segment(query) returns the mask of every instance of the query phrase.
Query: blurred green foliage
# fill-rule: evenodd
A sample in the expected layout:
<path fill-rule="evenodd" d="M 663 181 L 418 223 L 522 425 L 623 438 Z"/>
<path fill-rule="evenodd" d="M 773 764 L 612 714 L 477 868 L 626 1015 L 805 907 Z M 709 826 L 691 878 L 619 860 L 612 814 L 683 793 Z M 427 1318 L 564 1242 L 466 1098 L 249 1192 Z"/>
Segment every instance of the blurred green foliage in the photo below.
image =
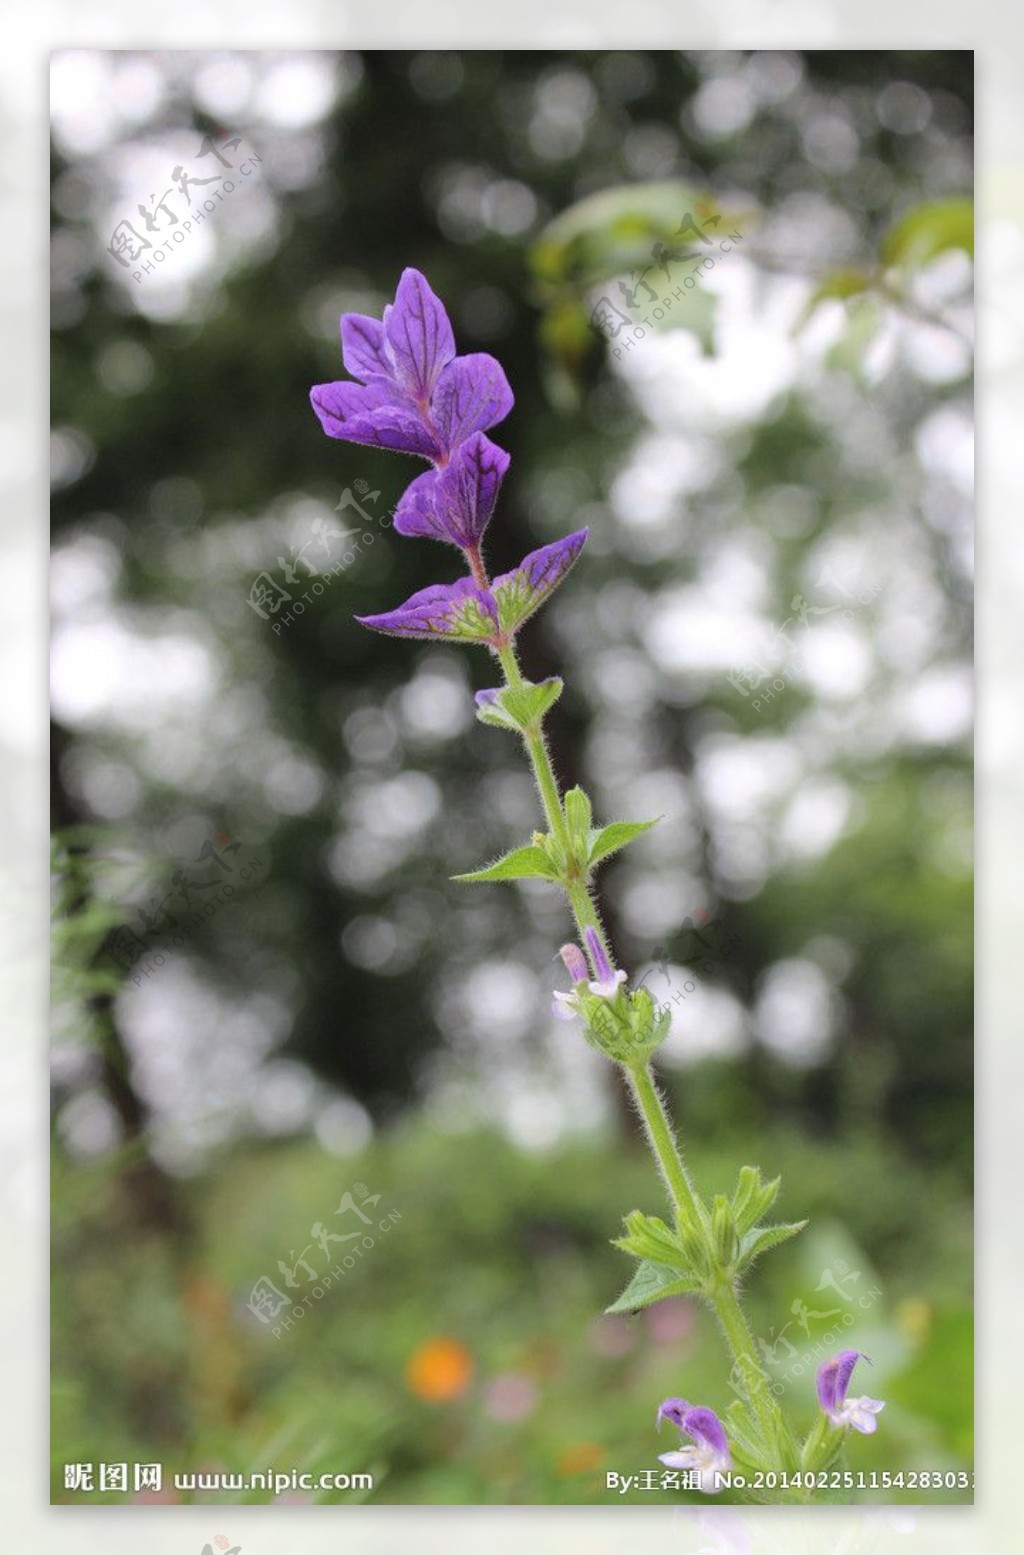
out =
<path fill-rule="evenodd" d="M 415 1125 L 343 1165 L 302 1144 L 229 1154 L 186 1194 L 195 1231 L 176 1258 L 161 1234 L 111 1235 L 125 1209 L 106 1170 L 56 1174 L 56 1288 L 74 1301 L 75 1327 L 58 1322 L 55 1334 L 55 1498 L 62 1501 L 61 1467 L 70 1455 L 97 1461 L 163 1461 L 167 1480 L 174 1471 L 284 1469 L 373 1473 L 375 1502 L 553 1503 L 608 1500 L 603 1474 L 657 1468 L 653 1407 L 681 1389 L 723 1411 L 731 1398 L 712 1320 L 697 1306 L 676 1298 L 634 1318 L 599 1316 L 625 1281 L 630 1261 L 610 1245 L 609 1230 L 634 1203 L 661 1209 L 646 1157 L 588 1142 L 553 1155 L 526 1156 L 492 1134 L 444 1138 Z M 752 1284 L 751 1313 L 755 1333 L 777 1346 L 771 1372 L 800 1424 L 810 1424 L 816 1408 L 811 1350 L 841 1319 L 793 1317 L 794 1300 L 816 1313 L 853 1312 L 841 1341 L 867 1350 L 875 1365 L 861 1385 L 889 1402 L 877 1437 L 856 1440 L 848 1456 L 854 1469 L 970 1468 L 971 1420 L 957 1381 L 971 1374 L 970 1217 L 950 1173 L 914 1171 L 894 1146 L 870 1137 L 824 1152 L 798 1135 L 767 1133 L 759 1142 L 788 1185 L 783 1208 L 809 1213 L 812 1228 L 766 1262 Z M 244 1307 L 261 1274 L 284 1286 L 276 1264 L 309 1243 L 307 1227 L 329 1216 L 343 1191 L 359 1181 L 380 1198 L 369 1233 L 376 1243 L 285 1331 L 259 1322 Z M 425 1343 L 451 1338 L 468 1354 L 471 1375 L 455 1397 L 432 1402 L 410 1387 L 409 1362 Z M 701 1179 L 713 1185 L 735 1176 L 736 1140 L 692 1151 Z M 636 1503 L 699 1499 L 684 1492 L 630 1492 Z M 306 1248 L 317 1274 L 329 1266 L 319 1251 Z M 297 1301 L 315 1287 L 299 1269 Z M 916 1501 L 911 1491 L 863 1499 Z M 970 1500 L 969 1494 L 942 1492 L 927 1500 Z M 315 1500 L 350 1501 L 352 1495 L 322 1493 Z M 210 1501 L 251 1498 L 217 1492 Z M 383 1233 L 378 1217 L 398 1215 Z"/>

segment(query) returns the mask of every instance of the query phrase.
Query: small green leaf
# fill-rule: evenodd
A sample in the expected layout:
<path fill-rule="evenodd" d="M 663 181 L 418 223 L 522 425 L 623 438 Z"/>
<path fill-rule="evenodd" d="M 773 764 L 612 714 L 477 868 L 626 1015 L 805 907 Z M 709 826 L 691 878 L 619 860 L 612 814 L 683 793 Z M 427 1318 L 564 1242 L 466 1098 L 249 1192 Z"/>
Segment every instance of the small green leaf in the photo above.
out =
<path fill-rule="evenodd" d="M 742 1239 L 740 1247 L 740 1261 L 742 1265 L 747 1266 L 763 1253 L 797 1235 L 808 1224 L 807 1219 L 796 1223 L 775 1225 L 757 1228 L 747 1233 Z"/>
<path fill-rule="evenodd" d="M 964 249 L 972 258 L 974 251 L 974 208 L 970 198 L 922 203 L 911 208 L 889 229 L 882 242 L 881 251 L 884 262 L 889 265 L 923 266 L 938 255 L 950 249 Z"/>
<path fill-rule="evenodd" d="M 657 822 L 658 817 L 655 820 L 631 823 L 627 822 L 615 822 L 591 833 L 589 863 L 594 864 L 620 849 L 638 836 L 651 829 Z"/>
<path fill-rule="evenodd" d="M 691 1293 L 699 1289 L 699 1282 L 693 1277 L 681 1276 L 678 1271 L 646 1261 L 639 1264 L 629 1284 L 615 1302 L 604 1310 L 609 1314 L 638 1311 L 668 1297 Z"/>
<path fill-rule="evenodd" d="M 483 869 L 455 876 L 454 880 L 471 883 L 500 881 L 524 878 L 544 878 L 555 881 L 558 877 L 557 870 L 545 851 L 540 847 L 532 845 L 514 850 Z"/>

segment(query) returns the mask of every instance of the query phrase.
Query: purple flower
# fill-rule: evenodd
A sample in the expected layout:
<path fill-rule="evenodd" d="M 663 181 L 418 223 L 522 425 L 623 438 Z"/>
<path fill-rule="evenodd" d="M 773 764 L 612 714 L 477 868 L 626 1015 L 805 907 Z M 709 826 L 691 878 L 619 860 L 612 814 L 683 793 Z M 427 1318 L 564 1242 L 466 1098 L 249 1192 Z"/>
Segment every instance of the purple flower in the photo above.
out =
<path fill-rule="evenodd" d="M 455 449 L 448 464 L 441 469 L 429 471 L 413 480 L 396 507 L 394 521 L 396 531 L 406 536 L 425 536 L 455 544 L 464 550 L 477 548 L 494 510 L 500 486 L 510 462 L 510 456 L 480 432 L 475 432 Z"/>
<path fill-rule="evenodd" d="M 731 1470 L 732 1464 L 727 1437 L 721 1421 L 714 1411 L 704 1406 L 693 1406 L 681 1398 L 669 1398 L 660 1405 L 656 1419 L 659 1428 L 663 1418 L 667 1418 L 680 1429 L 681 1435 L 691 1439 L 690 1445 L 682 1442 L 678 1450 L 659 1455 L 659 1461 L 671 1468 L 687 1471 L 696 1474 L 698 1487 L 704 1494 L 716 1494 L 722 1487 L 716 1483 L 716 1475 Z"/>
<path fill-rule="evenodd" d="M 589 983 L 590 990 L 593 994 L 608 998 L 615 998 L 619 985 L 627 981 L 627 974 L 621 970 L 613 972 L 606 953 L 597 932 L 591 927 L 587 927 L 585 934 L 587 948 L 597 975 L 596 980 Z"/>
<path fill-rule="evenodd" d="M 510 457 L 481 435 L 465 459 L 455 460 L 462 446 L 506 417 L 514 402 L 501 364 L 487 354 L 457 355 L 448 314 L 420 271 L 404 269 L 393 304 L 385 307 L 382 319 L 347 313 L 340 322 L 344 364 L 354 379 L 318 385 L 311 390 L 312 406 L 329 437 L 404 452 L 431 460 L 436 469 L 415 481 L 400 505 L 395 527 L 403 534 L 427 535 L 468 548 L 476 545 L 491 513 Z M 458 467 L 446 483 L 443 474 L 453 461 Z"/>
<path fill-rule="evenodd" d="M 884 1402 L 864 1396 L 851 1399 L 846 1397 L 853 1370 L 860 1358 L 869 1359 L 857 1350 L 843 1350 L 824 1362 L 817 1372 L 817 1388 L 820 1405 L 832 1425 L 841 1428 L 851 1427 L 863 1434 L 873 1434 L 877 1429 L 877 1416 L 885 1406 Z"/>
<path fill-rule="evenodd" d="M 450 585 L 434 585 L 417 593 L 396 610 L 380 615 L 356 618 L 365 626 L 394 635 L 424 638 L 439 637 L 486 644 L 496 649 L 507 645 L 525 621 L 564 578 L 581 551 L 588 532 L 586 528 L 529 554 L 513 571 L 495 578 L 489 586 L 477 583 L 473 577 L 465 577 Z"/>

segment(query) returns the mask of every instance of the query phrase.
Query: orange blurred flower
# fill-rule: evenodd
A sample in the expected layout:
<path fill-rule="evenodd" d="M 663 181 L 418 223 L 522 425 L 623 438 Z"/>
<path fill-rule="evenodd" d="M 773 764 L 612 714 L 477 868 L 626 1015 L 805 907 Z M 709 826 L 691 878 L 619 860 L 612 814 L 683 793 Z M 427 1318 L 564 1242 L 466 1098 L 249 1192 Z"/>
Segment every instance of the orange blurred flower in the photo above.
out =
<path fill-rule="evenodd" d="M 440 1337 L 427 1340 L 412 1355 L 406 1365 L 406 1381 L 411 1392 L 427 1402 L 447 1402 L 455 1399 L 465 1392 L 472 1374 L 473 1362 L 467 1350 L 454 1338 Z"/>
<path fill-rule="evenodd" d="M 604 1449 L 599 1445 L 594 1443 L 581 1442 L 566 1448 L 559 1454 L 557 1461 L 557 1473 L 563 1477 L 568 1477 L 597 1468 L 603 1462 L 605 1455 Z"/>

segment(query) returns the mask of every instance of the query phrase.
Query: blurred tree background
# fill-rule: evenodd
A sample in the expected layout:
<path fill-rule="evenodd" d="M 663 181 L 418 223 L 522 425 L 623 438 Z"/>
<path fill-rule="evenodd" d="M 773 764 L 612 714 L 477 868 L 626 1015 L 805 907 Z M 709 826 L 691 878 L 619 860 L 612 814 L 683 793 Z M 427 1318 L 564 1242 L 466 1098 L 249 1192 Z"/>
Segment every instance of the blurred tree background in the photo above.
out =
<path fill-rule="evenodd" d="M 599 1501 L 605 1470 L 653 1466 L 655 1404 L 673 1391 L 725 1407 L 724 1369 L 705 1318 L 680 1300 L 633 1320 L 598 1317 L 630 1272 L 609 1243 L 627 1209 L 658 1210 L 658 1191 L 610 1069 L 547 1013 L 566 916 L 546 885 L 456 887 L 448 879 L 524 839 L 538 815 L 517 745 L 472 720 L 472 690 L 491 682 L 484 653 L 378 639 L 353 622 L 455 572 L 451 553 L 392 534 L 386 516 L 415 469 L 399 457 L 326 440 L 307 403 L 310 385 L 341 376 L 338 315 L 381 310 L 406 264 L 422 269 L 451 312 L 459 349 L 498 355 L 517 400 L 495 437 L 514 457 L 487 549 L 493 572 L 583 522 L 592 536 L 574 575 L 523 637 L 527 673 L 568 683 L 550 724 L 558 773 L 591 789 L 601 819 L 663 817 L 603 878 L 602 905 L 622 959 L 677 1011 L 660 1069 L 703 1187 L 724 1190 L 747 1159 L 784 1175 L 784 1213 L 813 1224 L 753 1282 L 767 1365 L 811 1417 L 814 1369 L 801 1359 L 833 1321 L 877 1362 L 870 1389 L 891 1400 L 877 1438 L 855 1444 L 855 1467 L 962 1469 L 971 1463 L 970 370 L 972 57 L 964 52 L 64 53 L 53 60 L 54 979 L 54 1498 L 68 1461 L 158 1460 L 179 1469 L 309 1466 L 375 1473 L 375 1500 Z M 278 1334 L 248 1304 L 262 1275 L 300 1300 L 338 1247 L 315 1239 L 347 1191 L 375 1247 L 291 1328 Z"/>

